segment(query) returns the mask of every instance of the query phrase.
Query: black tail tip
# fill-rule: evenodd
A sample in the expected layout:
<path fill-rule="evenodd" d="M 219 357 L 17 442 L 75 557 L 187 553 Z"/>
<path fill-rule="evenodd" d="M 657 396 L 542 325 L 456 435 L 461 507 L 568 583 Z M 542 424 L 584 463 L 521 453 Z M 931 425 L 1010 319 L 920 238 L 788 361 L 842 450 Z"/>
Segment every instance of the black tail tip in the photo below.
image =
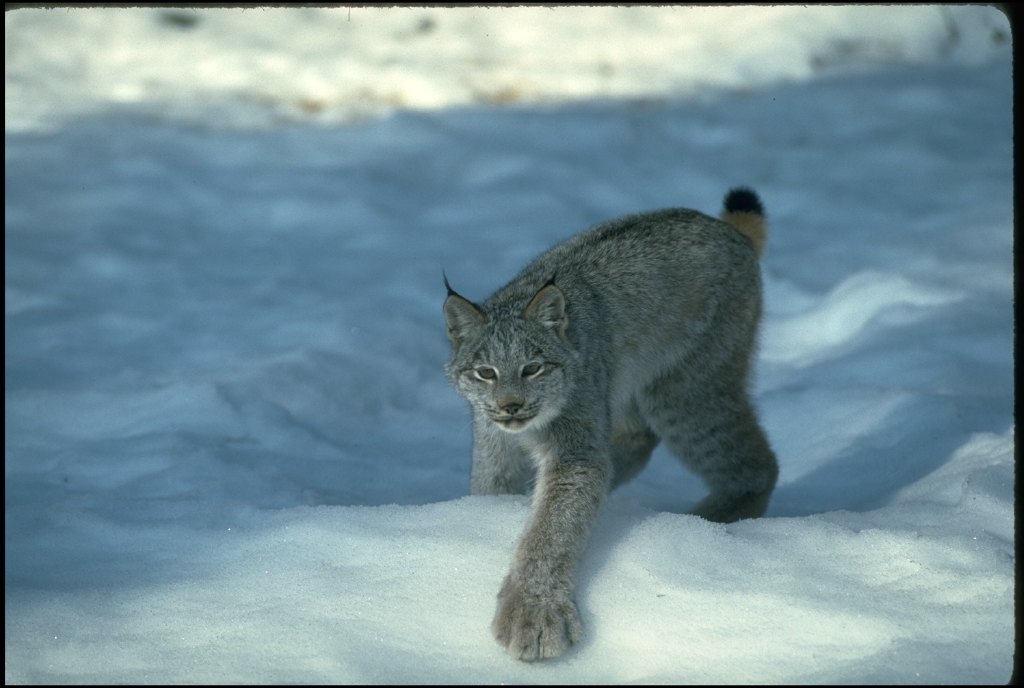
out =
<path fill-rule="evenodd" d="M 760 215 L 764 214 L 762 203 L 756 193 L 751 189 L 747 187 L 738 187 L 729 191 L 724 200 L 724 208 L 726 212 L 737 212 L 752 213 Z"/>

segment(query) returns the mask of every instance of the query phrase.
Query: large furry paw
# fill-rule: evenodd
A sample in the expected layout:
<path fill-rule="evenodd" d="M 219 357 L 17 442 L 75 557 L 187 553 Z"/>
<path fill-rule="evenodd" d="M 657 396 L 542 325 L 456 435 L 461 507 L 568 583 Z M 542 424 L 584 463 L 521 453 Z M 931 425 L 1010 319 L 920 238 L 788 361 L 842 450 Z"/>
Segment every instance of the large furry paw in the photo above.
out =
<path fill-rule="evenodd" d="M 530 661 L 558 657 L 582 637 L 582 626 L 576 606 L 568 591 L 548 590 L 540 594 L 526 592 L 508 575 L 498 596 L 498 606 L 492 625 L 492 630 L 497 640 L 512 656 L 524 661 Z"/>
<path fill-rule="evenodd" d="M 713 522 L 724 523 L 729 523 L 744 519 L 758 518 L 764 514 L 771 494 L 771 490 L 759 493 L 743 493 L 736 495 L 711 494 L 695 506 L 691 513 Z"/>

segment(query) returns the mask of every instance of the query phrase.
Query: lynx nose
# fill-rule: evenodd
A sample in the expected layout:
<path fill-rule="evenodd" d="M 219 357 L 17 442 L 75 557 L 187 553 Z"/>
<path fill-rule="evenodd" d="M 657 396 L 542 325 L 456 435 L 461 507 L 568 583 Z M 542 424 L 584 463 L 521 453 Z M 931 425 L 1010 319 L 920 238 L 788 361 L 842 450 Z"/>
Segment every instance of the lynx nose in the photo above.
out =
<path fill-rule="evenodd" d="M 500 410 L 507 415 L 514 416 L 522 409 L 523 403 L 519 400 L 502 401 L 499 405 Z"/>

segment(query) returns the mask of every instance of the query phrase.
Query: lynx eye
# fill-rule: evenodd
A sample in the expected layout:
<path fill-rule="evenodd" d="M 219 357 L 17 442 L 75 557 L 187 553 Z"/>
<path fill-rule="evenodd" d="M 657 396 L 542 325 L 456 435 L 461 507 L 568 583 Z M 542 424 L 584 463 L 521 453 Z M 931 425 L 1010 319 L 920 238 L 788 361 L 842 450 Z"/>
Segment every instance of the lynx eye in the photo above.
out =
<path fill-rule="evenodd" d="M 522 377 L 532 377 L 540 373 L 542 369 L 542 365 L 539 363 L 530 363 L 522 367 Z"/>
<path fill-rule="evenodd" d="M 482 367 L 475 368 L 473 372 L 477 378 L 486 381 L 494 381 L 497 377 L 497 371 L 491 367 L 481 366 Z"/>

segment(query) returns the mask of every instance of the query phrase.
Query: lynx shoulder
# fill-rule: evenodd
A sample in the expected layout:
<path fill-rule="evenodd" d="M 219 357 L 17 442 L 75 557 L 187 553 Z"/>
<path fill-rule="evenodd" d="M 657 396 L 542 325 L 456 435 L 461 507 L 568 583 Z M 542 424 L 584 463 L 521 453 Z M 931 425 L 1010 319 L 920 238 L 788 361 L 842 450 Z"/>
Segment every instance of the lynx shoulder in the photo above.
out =
<path fill-rule="evenodd" d="M 445 367 L 448 378 L 470 405 L 475 430 L 470 485 L 474 494 L 516 493 L 534 485 L 530 519 L 500 592 L 492 629 L 499 642 L 518 659 L 531 660 L 559 656 L 582 635 L 574 597 L 576 564 L 605 493 L 640 472 L 659 441 L 706 482 L 709 493 L 692 512 L 717 522 L 756 517 L 764 513 L 777 476 L 776 462 L 746 390 L 763 300 L 758 259 L 765 242 L 764 211 L 758 196 L 750 189 L 734 189 L 726 196 L 720 220 L 689 209 L 666 209 L 605 222 L 558 245 L 529 264 L 518 276 L 480 304 L 463 297 L 450 287 L 443 308 L 453 355 Z"/>

